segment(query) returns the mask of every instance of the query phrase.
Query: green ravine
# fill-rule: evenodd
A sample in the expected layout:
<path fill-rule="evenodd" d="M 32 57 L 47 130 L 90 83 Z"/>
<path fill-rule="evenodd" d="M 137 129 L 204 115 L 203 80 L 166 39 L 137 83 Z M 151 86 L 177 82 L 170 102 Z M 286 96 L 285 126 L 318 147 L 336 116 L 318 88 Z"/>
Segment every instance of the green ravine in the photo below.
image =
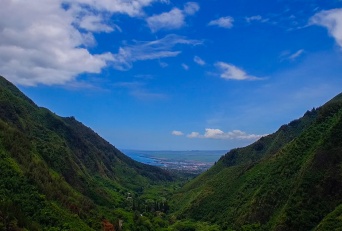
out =
<path fill-rule="evenodd" d="M 139 163 L 129 158 L 90 129 L 72 117 L 64 118 L 38 106 L 23 94 L 11 83 L 0 76 L 0 230 L 147 230 L 196 230 L 200 231 L 247 230 L 272 230 L 276 231 L 295 230 L 342 230 L 342 93 L 321 107 L 306 112 L 303 117 L 283 126 L 275 133 L 262 138 L 249 146 L 232 150 L 220 158 L 211 169 L 184 184 L 185 178 L 155 167 Z"/>
<path fill-rule="evenodd" d="M 128 194 L 137 198 L 152 186 L 174 182 L 174 177 L 162 169 L 136 162 L 126 156 L 99 136 L 89 128 L 72 118 L 62 118 L 44 108 L 39 108 L 13 85 L 1 77 L 0 84 L 0 230 L 19 230 L 23 228 L 30 230 L 100 230 L 104 221 L 114 224 L 126 214 L 118 208 L 124 209 L 130 206 L 131 201 L 127 201 Z"/>

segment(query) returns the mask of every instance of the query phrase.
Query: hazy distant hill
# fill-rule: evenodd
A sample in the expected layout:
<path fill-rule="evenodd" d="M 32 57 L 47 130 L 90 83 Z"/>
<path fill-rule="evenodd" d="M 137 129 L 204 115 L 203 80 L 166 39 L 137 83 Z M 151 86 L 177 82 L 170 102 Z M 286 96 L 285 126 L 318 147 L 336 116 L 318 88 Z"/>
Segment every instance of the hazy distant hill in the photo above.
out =
<path fill-rule="evenodd" d="M 265 137 L 246 147 L 232 150 L 222 157 L 210 170 L 191 181 L 178 193 L 174 196 L 175 210 L 179 218 L 216 223 L 224 230 L 275 230 L 279 231 L 298 230 L 342 230 L 342 93 L 320 108 L 307 111 L 303 117 L 283 126 L 275 133 Z"/>
<path fill-rule="evenodd" d="M 2 77 L 0 77 L 0 230 L 19 230 L 23 228 L 30 230 L 41 230 L 51 228 L 50 230 L 101 230 L 101 222 L 111 214 L 111 218 L 115 217 L 113 213 L 114 208 L 123 207 L 128 192 L 135 191 L 142 191 L 146 186 L 173 179 L 168 173 L 158 168 L 139 163 L 126 156 L 90 129 L 73 118 L 62 118 L 44 108 L 40 108 L 23 94 L 13 85 Z"/>

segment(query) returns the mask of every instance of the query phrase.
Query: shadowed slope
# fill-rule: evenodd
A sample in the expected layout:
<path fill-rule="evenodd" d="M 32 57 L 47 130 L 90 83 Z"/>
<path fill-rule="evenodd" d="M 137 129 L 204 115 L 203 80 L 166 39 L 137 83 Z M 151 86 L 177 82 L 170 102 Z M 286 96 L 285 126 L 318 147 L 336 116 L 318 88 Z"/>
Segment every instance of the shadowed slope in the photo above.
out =
<path fill-rule="evenodd" d="M 31 230 L 41 230 L 45 227 L 68 227 L 73 230 L 100 229 L 102 219 L 111 215 L 114 208 L 119 207 L 124 203 L 128 191 L 141 192 L 149 185 L 173 180 L 171 176 L 165 171 L 155 167 L 139 163 L 126 156 L 90 129 L 73 118 L 62 118 L 44 108 L 40 108 L 24 95 L 13 85 L 2 77 L 0 77 L 0 199 L 0 230 L 2 230 L 1 225 L 7 229 L 11 227 L 25 227 Z"/>

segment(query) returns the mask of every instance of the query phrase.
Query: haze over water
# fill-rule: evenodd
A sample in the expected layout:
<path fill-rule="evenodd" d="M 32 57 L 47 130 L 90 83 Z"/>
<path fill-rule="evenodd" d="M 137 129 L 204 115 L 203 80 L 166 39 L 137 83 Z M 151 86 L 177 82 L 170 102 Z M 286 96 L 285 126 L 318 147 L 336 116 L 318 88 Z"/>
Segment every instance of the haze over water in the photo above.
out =
<path fill-rule="evenodd" d="M 187 151 L 156 151 L 134 150 L 123 150 L 124 153 L 131 158 L 142 163 L 166 168 L 170 169 L 174 169 L 186 171 L 190 171 L 201 172 L 207 169 L 213 165 L 219 158 L 227 152 L 223 150 L 215 150 L 201 151 L 197 150 Z"/>

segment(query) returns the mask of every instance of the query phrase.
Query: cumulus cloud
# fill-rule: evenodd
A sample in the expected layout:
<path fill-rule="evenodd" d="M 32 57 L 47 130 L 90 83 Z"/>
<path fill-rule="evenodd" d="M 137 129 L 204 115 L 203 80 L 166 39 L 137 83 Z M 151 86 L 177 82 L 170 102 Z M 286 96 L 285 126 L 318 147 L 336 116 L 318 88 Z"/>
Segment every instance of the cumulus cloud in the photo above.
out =
<path fill-rule="evenodd" d="M 220 77 L 224 79 L 231 80 L 256 80 L 260 79 L 260 78 L 253 76 L 247 74 L 244 70 L 237 67 L 231 64 L 230 64 L 223 62 L 218 62 L 214 65 L 219 69 L 220 73 Z"/>
<path fill-rule="evenodd" d="M 184 5 L 184 9 L 182 10 L 178 8 L 173 8 L 171 11 L 162 13 L 163 14 L 155 15 L 151 16 L 146 19 L 148 25 L 152 32 L 155 32 L 163 29 L 165 30 L 178 29 L 184 26 L 185 24 L 185 20 L 186 16 L 195 14 L 199 9 L 199 5 L 197 3 L 193 2 L 189 2 Z"/>
<path fill-rule="evenodd" d="M 145 15 L 143 9 L 155 2 L 168 2 L 164 0 L 114 0 L 110 1 L 104 0 L 51 0 L 19 1 L 5 0 L 1 2 L 0 13 L 5 20 L 0 20 L 0 73 L 8 78 L 12 82 L 24 85 L 44 84 L 48 85 L 69 83 L 75 80 L 77 76 L 83 73 L 99 73 L 112 62 L 116 63 L 118 58 L 109 52 L 101 53 L 93 53 L 88 48 L 97 44 L 92 33 L 120 31 L 120 27 L 109 22 L 112 14 L 117 13 L 126 14 L 132 17 L 141 17 Z M 119 58 L 123 57 L 127 54 L 121 54 Z"/>
<path fill-rule="evenodd" d="M 172 135 L 177 136 L 183 136 L 184 134 L 184 133 L 180 131 L 175 130 L 171 132 Z"/>
<path fill-rule="evenodd" d="M 193 15 L 197 12 L 198 12 L 200 8 L 198 4 L 199 3 L 193 2 L 189 2 L 184 5 L 184 9 L 183 10 L 184 14 L 189 15 Z"/>
<path fill-rule="evenodd" d="M 319 25 L 327 28 L 329 33 L 336 41 L 338 45 L 342 48 L 342 8 L 337 8 L 339 9 L 334 9 L 330 10 L 322 11 L 316 14 L 312 17 L 311 16 L 310 23 L 312 25 Z"/>
<path fill-rule="evenodd" d="M 219 129 L 207 128 L 205 129 L 205 133 L 202 135 L 197 132 L 193 132 L 190 134 L 186 136 L 189 138 L 194 138 L 213 139 L 225 139 L 229 140 L 233 139 L 244 140 L 256 140 L 267 135 L 261 135 L 249 134 L 240 130 L 234 130 L 229 132 L 225 132 Z"/>
<path fill-rule="evenodd" d="M 12 1 L 6 0 L 1 3 L 0 13 L 5 20 L 0 20 L 0 73 L 8 78 L 10 81 L 24 85 L 34 85 L 40 83 L 51 85 L 52 84 L 62 84 L 72 80 L 78 75 L 82 73 L 100 73 L 101 71 L 113 57 L 110 53 L 96 54 L 91 54 L 84 46 L 90 42 L 93 38 L 87 33 L 82 33 L 73 26 L 74 19 L 72 14 L 61 7 L 60 2 L 52 0 L 22 1 Z"/>
<path fill-rule="evenodd" d="M 201 137 L 199 133 L 197 132 L 193 132 L 189 134 L 186 136 L 189 138 L 197 138 Z"/>
<path fill-rule="evenodd" d="M 82 18 L 78 23 L 79 27 L 88 31 L 95 32 L 104 32 L 108 33 L 114 31 L 115 29 L 121 32 L 122 31 L 120 27 L 116 25 L 110 26 L 104 22 L 104 20 L 101 15 L 89 15 L 82 17 Z"/>
<path fill-rule="evenodd" d="M 104 0 L 59 0 L 65 4 L 68 4 L 72 6 L 76 4 L 82 6 L 87 6 L 91 8 L 93 10 L 100 11 L 104 11 L 112 13 L 117 13 L 126 14 L 132 17 L 135 17 L 142 16 L 146 13 L 144 13 L 143 8 L 150 6 L 150 5 L 155 2 L 159 2 L 168 3 L 168 1 L 166 0 L 110 0 L 112 1 Z"/>
<path fill-rule="evenodd" d="M 204 66 L 206 64 L 204 60 L 197 56 L 194 57 L 194 62 L 201 66 Z"/>
<path fill-rule="evenodd" d="M 226 17 L 222 17 L 216 20 L 213 20 L 208 23 L 209 26 L 216 26 L 229 29 L 230 28 L 234 27 L 233 26 L 234 19 L 232 17 L 228 16 Z"/>
<path fill-rule="evenodd" d="M 155 2 L 169 3 L 169 0 L 110 0 L 112 1 L 104 0 L 58 0 L 63 4 L 65 8 L 73 14 L 74 18 L 74 23 L 81 28 L 91 31 L 96 32 L 111 32 L 115 30 L 121 31 L 121 29 L 118 25 L 110 23 L 110 16 L 113 14 L 126 14 L 132 17 L 146 17 L 145 13 L 143 9 L 148 6 Z"/>
<path fill-rule="evenodd" d="M 137 61 L 158 59 L 162 58 L 171 57 L 175 57 L 182 52 L 178 50 L 174 50 L 174 47 L 181 44 L 186 45 L 195 45 L 203 43 L 197 40 L 191 40 L 181 36 L 172 34 L 166 36 L 162 39 L 150 41 L 135 41 L 135 43 L 131 45 L 127 45 L 124 47 L 120 47 L 118 53 L 113 55 L 112 63 L 115 68 L 119 70 L 129 70 L 132 66 L 133 62 Z"/>
<path fill-rule="evenodd" d="M 180 9 L 176 8 L 175 8 L 170 11 L 171 12 L 166 12 L 159 15 L 155 15 L 150 17 L 146 19 L 148 24 L 148 25 L 153 32 L 163 29 L 168 29 L 166 30 L 174 29 L 178 29 L 182 27 L 185 24 L 184 19 L 185 18 L 183 13 Z"/>

